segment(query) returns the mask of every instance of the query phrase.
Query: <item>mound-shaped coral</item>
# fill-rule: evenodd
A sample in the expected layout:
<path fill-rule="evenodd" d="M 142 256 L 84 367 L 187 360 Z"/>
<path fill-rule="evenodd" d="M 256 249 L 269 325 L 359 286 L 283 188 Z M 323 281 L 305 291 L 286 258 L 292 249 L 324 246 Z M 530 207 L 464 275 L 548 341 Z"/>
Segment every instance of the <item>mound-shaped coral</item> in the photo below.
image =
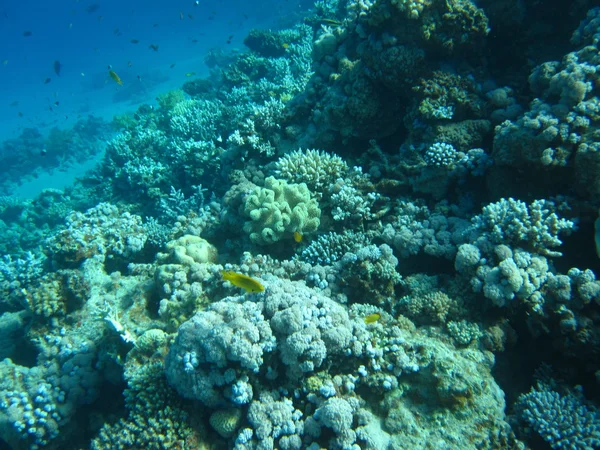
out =
<path fill-rule="evenodd" d="M 268 177 L 265 181 L 265 188 L 256 187 L 246 198 L 243 208 L 243 215 L 250 219 L 244 225 L 243 229 L 248 234 L 252 242 L 259 245 L 268 245 L 283 239 L 286 235 L 291 238 L 294 232 L 304 234 L 316 231 L 320 223 L 320 210 L 317 202 L 312 196 L 305 183 L 289 184 L 284 181 L 278 180 L 273 177 Z"/>

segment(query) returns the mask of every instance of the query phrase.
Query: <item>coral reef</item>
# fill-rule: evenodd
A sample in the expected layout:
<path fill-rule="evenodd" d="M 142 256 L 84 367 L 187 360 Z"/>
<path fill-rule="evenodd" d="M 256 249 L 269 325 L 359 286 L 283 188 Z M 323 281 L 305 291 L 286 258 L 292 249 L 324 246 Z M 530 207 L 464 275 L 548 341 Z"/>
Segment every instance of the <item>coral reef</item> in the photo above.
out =
<path fill-rule="evenodd" d="M 291 28 L 249 31 L 243 51 L 210 50 L 205 61 L 211 72 L 113 119 L 114 133 L 92 116 L 69 129 L 25 130 L 0 145 L 6 176 L 0 184 L 0 440 L 13 449 L 201 449 L 268 450 L 523 449 L 527 448 L 588 449 L 600 447 L 597 392 L 600 379 L 600 218 L 600 70 L 600 10 L 590 0 L 537 2 L 453 0 L 322 0 L 281 20 L 298 23 Z M 99 163 L 66 190 L 46 189 L 37 198 L 24 200 L 6 195 L 20 181 L 93 154 Z"/>

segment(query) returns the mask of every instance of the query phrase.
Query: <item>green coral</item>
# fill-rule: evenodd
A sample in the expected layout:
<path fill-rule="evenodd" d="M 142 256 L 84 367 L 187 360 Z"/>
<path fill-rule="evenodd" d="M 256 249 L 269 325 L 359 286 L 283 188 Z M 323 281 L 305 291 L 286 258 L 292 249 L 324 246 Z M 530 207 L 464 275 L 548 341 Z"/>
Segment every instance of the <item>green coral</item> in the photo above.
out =
<path fill-rule="evenodd" d="M 113 424 L 106 423 L 101 429 L 98 435 L 92 442 L 91 450 L 113 450 L 139 448 L 156 450 L 169 449 L 196 449 L 203 448 L 201 441 L 205 431 L 192 427 L 190 415 L 185 409 L 185 404 L 172 390 L 168 385 L 164 376 L 162 362 L 155 362 L 150 364 L 133 368 L 125 373 L 128 380 L 128 387 L 125 392 L 125 400 L 129 415 Z"/>
<path fill-rule="evenodd" d="M 179 103 L 185 101 L 185 93 L 180 89 L 175 89 L 162 94 L 158 95 L 157 100 L 160 108 L 166 111 L 170 111 Z"/>
<path fill-rule="evenodd" d="M 464 312 L 464 307 L 461 300 L 452 298 L 442 291 L 437 290 L 429 292 L 415 292 L 403 297 L 398 300 L 397 307 L 399 312 L 421 324 L 443 324 L 447 322 L 449 318 L 460 318 Z"/>
<path fill-rule="evenodd" d="M 479 327 L 476 323 L 469 322 L 465 320 L 459 321 L 449 321 L 446 325 L 448 332 L 456 342 L 459 345 L 465 346 L 478 339 L 481 337 L 481 331 Z"/>
<path fill-rule="evenodd" d="M 319 228 L 321 211 L 316 200 L 311 197 L 311 193 L 305 183 L 297 184 L 291 184 L 273 177 L 268 177 L 265 181 L 265 188 L 256 187 L 248 195 L 242 208 L 243 215 L 250 219 L 244 224 L 243 229 L 249 236 L 251 241 L 258 245 L 265 245 L 272 244 L 286 237 L 292 237 L 294 232 L 305 234 L 314 232 Z"/>
<path fill-rule="evenodd" d="M 218 434 L 224 438 L 228 438 L 232 437 L 239 426 L 242 418 L 242 412 L 240 408 L 227 408 L 218 410 L 212 413 L 209 419 L 209 422 L 212 427 Z"/>

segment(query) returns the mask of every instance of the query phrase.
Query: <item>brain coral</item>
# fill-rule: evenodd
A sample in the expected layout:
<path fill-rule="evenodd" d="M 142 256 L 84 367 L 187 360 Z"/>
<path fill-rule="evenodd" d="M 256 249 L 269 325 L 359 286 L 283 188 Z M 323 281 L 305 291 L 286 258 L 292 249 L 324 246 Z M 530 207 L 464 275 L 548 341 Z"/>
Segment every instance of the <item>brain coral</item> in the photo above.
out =
<path fill-rule="evenodd" d="M 257 187 L 248 195 L 242 208 L 243 215 L 249 219 L 244 225 L 243 229 L 249 235 L 252 242 L 259 245 L 267 245 L 279 241 L 287 235 L 291 238 L 294 232 L 298 232 L 304 234 L 316 231 L 320 223 L 320 211 L 317 201 L 311 197 L 311 193 L 305 184 L 289 184 L 284 181 L 278 180 L 273 177 L 267 177 L 264 188 Z"/>

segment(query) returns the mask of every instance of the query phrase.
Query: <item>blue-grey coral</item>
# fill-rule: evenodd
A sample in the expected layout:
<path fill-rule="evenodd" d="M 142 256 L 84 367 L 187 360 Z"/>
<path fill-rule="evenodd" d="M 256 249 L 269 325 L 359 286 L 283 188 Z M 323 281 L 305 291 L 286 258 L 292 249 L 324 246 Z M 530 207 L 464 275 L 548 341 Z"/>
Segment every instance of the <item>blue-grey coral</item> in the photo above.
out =
<path fill-rule="evenodd" d="M 176 340 L 165 362 L 168 381 L 185 397 L 196 399 L 211 407 L 227 404 L 226 399 L 235 404 L 245 404 L 252 400 L 251 386 L 247 381 L 252 372 L 258 372 L 264 361 L 264 355 L 274 350 L 276 341 L 259 305 L 249 301 L 238 304 L 234 302 L 216 302 L 206 311 L 200 312 L 180 327 Z M 234 385 L 239 381 L 237 388 L 238 392 L 234 392 Z M 250 391 L 242 393 L 244 387 Z"/>
<path fill-rule="evenodd" d="M 540 382 L 528 392 L 520 396 L 515 405 L 517 417 L 549 444 L 552 449 L 586 450 L 600 447 L 600 421 L 596 408 L 585 403 L 582 398 L 571 393 L 563 395 L 544 383 Z"/>
<path fill-rule="evenodd" d="M 522 201 L 509 198 L 500 200 L 484 207 L 482 213 L 473 218 L 473 224 L 477 230 L 484 233 L 486 239 L 495 244 L 509 244 L 525 246 L 543 255 L 552 256 L 560 256 L 560 253 L 552 249 L 561 245 L 560 234 L 568 234 L 575 229 L 575 223 L 571 220 L 559 217 L 556 213 L 557 206 L 554 202 L 547 200 L 535 200 L 529 205 Z"/>
<path fill-rule="evenodd" d="M 453 258 L 456 253 L 458 245 L 462 244 L 466 239 L 465 234 L 469 224 L 464 218 L 448 216 L 441 211 L 432 211 L 424 205 L 407 201 L 398 201 L 394 222 L 387 224 L 381 234 L 381 238 L 397 252 L 400 257 L 405 258 L 422 252 L 434 256 L 444 257 L 449 259 Z"/>
<path fill-rule="evenodd" d="M 143 228 L 141 217 L 125 212 L 121 212 L 116 206 L 106 203 L 102 203 L 84 213 L 74 212 L 67 218 L 67 229 L 58 233 L 47 241 L 47 250 L 52 262 L 58 266 L 72 267 L 94 257 L 104 261 L 111 258 L 127 258 L 141 251 L 145 244 L 147 237 Z"/>
<path fill-rule="evenodd" d="M 343 178 L 349 173 L 349 168 L 345 161 L 337 155 L 320 150 L 313 149 L 303 150 L 299 149 L 285 155 L 277 160 L 275 164 L 275 172 L 278 177 L 286 180 L 292 183 L 305 183 L 312 191 L 321 195 L 326 192 L 328 186 L 332 184 L 339 178 Z"/>
<path fill-rule="evenodd" d="M 177 338 L 166 360 L 167 377 L 172 385 L 185 397 L 198 399 L 209 406 L 249 403 L 253 397 L 251 384 L 247 381 L 261 370 L 269 353 L 276 351 L 289 377 L 297 378 L 320 367 L 326 358 L 341 353 L 350 341 L 352 330 L 348 328 L 348 315 L 340 305 L 298 283 L 285 283 L 272 278 L 266 284 L 266 291 L 255 301 L 243 301 L 241 297 L 228 299 L 211 305 L 206 311 L 200 312 L 180 327 Z"/>
<path fill-rule="evenodd" d="M 312 264 L 328 265 L 332 264 L 341 259 L 344 254 L 348 252 L 353 252 L 370 242 L 364 233 L 359 233 L 351 231 L 346 231 L 342 233 L 331 232 L 320 235 L 304 248 L 298 256 L 298 259 L 308 262 Z"/>
<path fill-rule="evenodd" d="M 295 408 L 292 401 L 287 398 L 279 399 L 271 394 L 265 393 L 252 402 L 249 408 L 247 417 L 249 424 L 252 428 L 245 428 L 237 437 L 234 448 L 236 450 L 240 450 L 276 448 L 283 450 L 299 450 L 303 448 L 303 442 L 301 437 L 303 433 L 304 424 L 302 411 Z"/>

